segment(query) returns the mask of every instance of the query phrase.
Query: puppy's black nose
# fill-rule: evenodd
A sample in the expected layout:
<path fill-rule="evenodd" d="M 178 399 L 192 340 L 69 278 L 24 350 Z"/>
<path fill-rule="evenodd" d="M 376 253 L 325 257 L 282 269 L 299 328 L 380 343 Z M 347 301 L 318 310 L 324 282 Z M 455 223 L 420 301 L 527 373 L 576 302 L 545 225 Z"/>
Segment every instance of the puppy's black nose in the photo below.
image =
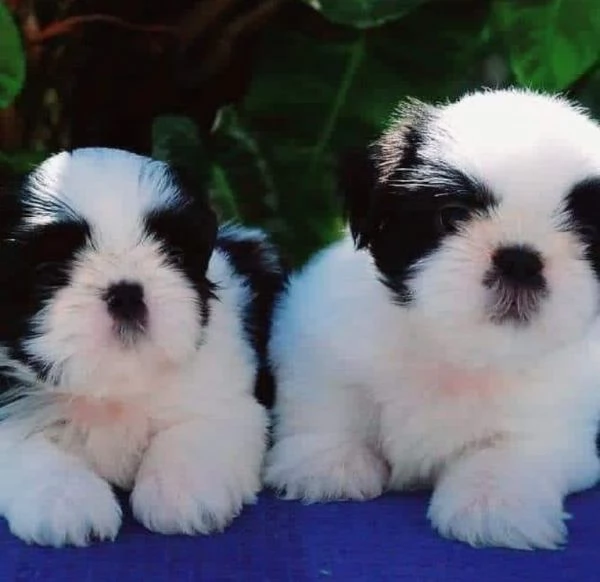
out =
<path fill-rule="evenodd" d="M 544 287 L 544 278 L 542 274 L 544 266 L 543 260 L 541 255 L 537 250 L 525 245 L 511 245 L 498 248 L 493 255 L 492 260 L 495 269 L 497 273 L 503 280 L 516 286 L 525 287 L 534 289 Z"/>
<path fill-rule="evenodd" d="M 147 308 L 144 299 L 144 292 L 142 287 L 139 283 L 122 281 L 109 286 L 104 295 L 104 299 L 107 305 L 109 313 L 117 320 L 125 322 L 143 322 L 147 314 Z"/>

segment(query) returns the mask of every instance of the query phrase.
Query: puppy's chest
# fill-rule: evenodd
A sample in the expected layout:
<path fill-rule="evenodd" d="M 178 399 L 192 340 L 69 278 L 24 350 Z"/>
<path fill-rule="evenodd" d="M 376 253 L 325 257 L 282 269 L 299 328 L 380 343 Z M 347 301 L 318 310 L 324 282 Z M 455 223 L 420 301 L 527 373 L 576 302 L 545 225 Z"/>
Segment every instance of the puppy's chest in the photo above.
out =
<path fill-rule="evenodd" d="M 156 416 L 155 403 L 149 397 L 123 398 L 94 398 L 82 396 L 67 397 L 61 402 L 62 418 L 60 422 L 48 429 L 48 436 L 62 448 L 83 458 L 101 477 L 114 484 L 128 489 L 132 484 L 144 454 L 152 437 L 161 427 L 161 420 Z"/>
<path fill-rule="evenodd" d="M 426 363 L 413 362 L 405 367 L 394 387 L 388 389 L 387 397 L 381 408 L 382 421 L 381 436 L 386 455 L 397 470 L 400 479 L 408 481 L 431 477 L 444 461 L 468 447 L 490 438 L 495 438 L 502 432 L 505 403 L 512 388 L 506 378 L 499 373 L 488 370 L 468 371 L 451 365 L 432 362 Z"/>

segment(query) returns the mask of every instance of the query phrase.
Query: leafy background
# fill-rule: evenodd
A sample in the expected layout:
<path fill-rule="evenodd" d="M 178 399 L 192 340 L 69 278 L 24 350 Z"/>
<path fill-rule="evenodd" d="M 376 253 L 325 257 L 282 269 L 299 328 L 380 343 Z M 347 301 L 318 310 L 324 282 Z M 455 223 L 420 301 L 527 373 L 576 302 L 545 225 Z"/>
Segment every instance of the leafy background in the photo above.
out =
<path fill-rule="evenodd" d="M 300 265 L 312 252 L 339 236 L 341 221 L 335 183 L 336 160 L 345 149 L 370 142 L 379 132 L 398 101 L 408 96 L 443 102 L 479 86 L 521 85 L 570 95 L 600 114 L 600 4 L 595 0 L 235 0 L 0 0 L 0 171 L 23 172 L 45 155 L 60 148 L 99 145 L 124 148 L 187 165 L 200 187 L 208 186 L 221 217 L 263 227 L 270 231 L 292 264 Z"/>

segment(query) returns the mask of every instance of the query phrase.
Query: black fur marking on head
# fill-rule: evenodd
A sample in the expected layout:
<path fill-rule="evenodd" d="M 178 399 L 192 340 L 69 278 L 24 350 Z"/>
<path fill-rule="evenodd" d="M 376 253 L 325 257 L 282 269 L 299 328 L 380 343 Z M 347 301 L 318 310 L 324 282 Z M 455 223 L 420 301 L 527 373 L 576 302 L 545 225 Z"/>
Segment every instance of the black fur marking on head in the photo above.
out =
<path fill-rule="evenodd" d="M 418 261 L 426 257 L 437 249 L 445 237 L 451 236 L 460 231 L 460 225 L 476 216 L 488 213 L 494 206 L 493 200 L 485 188 L 481 187 L 478 183 L 457 171 L 448 171 L 443 186 L 427 185 L 406 189 L 401 186 L 390 185 L 384 186 L 388 191 L 380 197 L 380 214 L 385 216 L 369 246 L 376 265 L 383 277 L 383 281 L 393 292 L 396 300 L 403 305 L 411 301 L 409 288 L 407 284 L 412 270 Z M 449 210 L 461 209 L 460 217 L 449 224 L 446 216 Z"/>
<path fill-rule="evenodd" d="M 576 232 L 586 245 L 586 255 L 596 275 L 600 280 L 600 176 L 589 178 L 580 182 L 573 187 L 567 196 L 565 208 L 569 219 L 568 227 Z"/>
<path fill-rule="evenodd" d="M 352 235 L 358 249 L 368 247 L 372 238 L 377 232 L 379 225 L 384 218 L 381 214 L 380 196 L 385 192 L 379 186 L 402 170 L 416 167 L 422 163 L 419 153 L 427 134 L 427 127 L 431 125 L 437 114 L 437 108 L 413 99 L 401 104 L 398 110 L 398 118 L 376 143 L 367 148 L 350 152 L 342 160 L 340 171 L 340 187 Z"/>
<path fill-rule="evenodd" d="M 0 207 L 11 211 L 0 218 L 0 343 L 8 348 L 9 356 L 27 365 L 42 379 L 46 378 L 50 364 L 33 358 L 24 350 L 24 343 L 36 334 L 32 320 L 48 302 L 58 290 L 69 284 L 72 267 L 79 251 L 90 242 L 90 228 L 87 222 L 74 214 L 72 210 L 49 197 L 39 196 L 29 187 L 31 182 L 25 181 L 20 192 L 3 192 L 0 196 Z"/>
<path fill-rule="evenodd" d="M 265 240 L 249 235 L 236 236 L 236 231 L 225 227 L 218 237 L 217 248 L 226 254 L 231 264 L 239 275 L 245 278 L 251 291 L 251 300 L 245 308 L 244 319 L 244 327 L 249 340 L 257 355 L 258 363 L 258 370 L 255 388 L 255 395 L 258 401 L 269 409 L 273 406 L 275 399 L 275 390 L 274 381 L 268 361 L 267 348 L 271 327 L 274 303 L 286 285 L 286 275 L 274 247 Z"/>
<path fill-rule="evenodd" d="M 410 288 L 407 284 L 412 270 L 417 262 L 438 248 L 444 237 L 453 235 L 460 230 L 460 225 L 474 216 L 489 212 L 497 204 L 492 193 L 476 179 L 442 162 L 435 164 L 420 155 L 420 149 L 429 138 L 430 124 L 435 118 L 435 108 L 413 104 L 409 109 L 409 117 L 394 126 L 360 158 L 356 154 L 344 165 L 341 185 L 345 196 L 351 231 L 358 249 L 368 248 L 382 277 L 383 283 L 389 287 L 398 303 L 407 305 L 411 300 Z"/>
<path fill-rule="evenodd" d="M 372 222 L 372 197 L 376 189 L 377 177 L 377 170 L 374 162 L 368 150 L 355 149 L 346 153 L 341 159 L 339 168 L 340 188 L 351 233 L 356 245 L 359 249 L 368 245 L 375 226 Z"/>
<path fill-rule="evenodd" d="M 207 279 L 206 274 L 210 258 L 214 249 L 217 231 L 217 220 L 214 212 L 204 197 L 190 195 L 190 191 L 186 189 L 178 173 L 172 169 L 168 177 L 172 181 L 172 185 L 180 194 L 179 200 L 171 205 L 153 210 L 145 218 L 145 232 L 159 241 L 162 245 L 168 261 L 175 267 L 181 270 L 193 285 L 198 294 L 201 320 L 201 324 L 204 328 L 208 323 L 210 315 L 210 299 L 214 297 L 215 286 Z"/>

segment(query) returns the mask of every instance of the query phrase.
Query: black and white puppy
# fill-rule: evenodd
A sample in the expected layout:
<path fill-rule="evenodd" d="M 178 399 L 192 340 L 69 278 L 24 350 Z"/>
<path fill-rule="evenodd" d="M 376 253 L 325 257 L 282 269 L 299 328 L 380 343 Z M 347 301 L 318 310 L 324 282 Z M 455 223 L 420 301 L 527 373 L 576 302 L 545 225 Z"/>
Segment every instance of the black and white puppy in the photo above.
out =
<path fill-rule="evenodd" d="M 593 331 L 600 303 L 600 128 L 583 110 L 561 98 L 516 90 L 478 92 L 441 107 L 409 102 L 374 147 L 368 164 L 352 163 L 345 184 L 352 236 L 325 250 L 294 278 L 276 310 L 270 347 L 278 389 L 276 444 L 269 456 L 266 481 L 291 497 L 314 501 L 342 498 L 363 499 L 379 495 L 383 490 L 434 486 L 428 516 L 441 534 L 476 545 L 555 548 L 565 541 L 563 499 L 568 493 L 593 486 L 600 475 L 595 440 L 600 404 L 600 357 Z"/>
<path fill-rule="evenodd" d="M 283 281 L 277 257 L 261 232 L 225 227 L 218 231 L 215 216 L 205 200 L 189 194 L 168 164 L 118 150 L 81 149 L 52 156 L 31 173 L 16 196 L 6 191 L 0 199 L 0 387 L 3 399 L 0 409 L 0 510 L 14 534 L 29 542 L 59 546 L 66 544 L 83 545 L 95 538 L 115 538 L 121 524 L 121 510 L 110 485 L 132 490 L 131 503 L 135 515 L 147 528 L 164 533 L 207 533 L 223 529 L 257 493 L 266 443 L 268 392 L 255 394 L 255 386 L 271 389 L 265 355 L 272 302 Z"/>

